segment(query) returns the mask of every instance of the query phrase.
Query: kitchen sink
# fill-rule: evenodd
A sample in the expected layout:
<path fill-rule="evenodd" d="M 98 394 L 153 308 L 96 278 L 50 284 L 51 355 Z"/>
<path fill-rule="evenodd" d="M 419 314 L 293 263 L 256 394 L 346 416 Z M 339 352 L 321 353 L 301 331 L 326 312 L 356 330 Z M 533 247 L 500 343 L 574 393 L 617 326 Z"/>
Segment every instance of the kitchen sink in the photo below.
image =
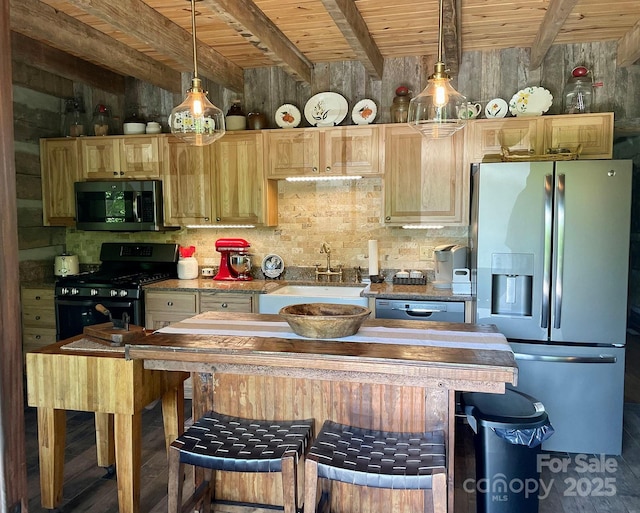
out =
<path fill-rule="evenodd" d="M 258 309 L 259 313 L 278 313 L 281 308 L 292 304 L 309 303 L 331 303 L 356 305 L 368 307 L 368 298 L 360 296 L 366 286 L 332 286 L 310 285 L 286 285 L 270 293 L 260 295 Z"/>

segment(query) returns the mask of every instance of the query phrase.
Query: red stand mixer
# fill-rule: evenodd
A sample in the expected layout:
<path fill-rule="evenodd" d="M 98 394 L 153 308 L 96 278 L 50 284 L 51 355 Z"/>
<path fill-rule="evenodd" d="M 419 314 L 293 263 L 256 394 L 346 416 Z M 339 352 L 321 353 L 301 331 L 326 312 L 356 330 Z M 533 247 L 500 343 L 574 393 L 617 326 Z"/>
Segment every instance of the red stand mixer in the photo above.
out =
<path fill-rule="evenodd" d="M 217 274 L 213 280 L 238 281 L 248 281 L 253 279 L 250 274 L 251 264 L 248 252 L 250 245 L 246 240 L 238 238 L 220 238 L 215 243 L 216 251 L 221 252 L 221 259 L 219 269 Z"/>

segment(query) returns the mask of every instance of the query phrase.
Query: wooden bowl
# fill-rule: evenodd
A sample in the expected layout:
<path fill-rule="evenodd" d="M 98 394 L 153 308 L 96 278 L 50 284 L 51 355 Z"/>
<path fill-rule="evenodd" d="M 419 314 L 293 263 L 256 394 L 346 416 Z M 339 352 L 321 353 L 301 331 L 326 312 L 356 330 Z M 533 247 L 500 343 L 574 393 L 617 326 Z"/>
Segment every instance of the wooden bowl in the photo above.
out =
<path fill-rule="evenodd" d="M 295 333 L 304 337 L 319 339 L 338 338 L 353 335 L 358 332 L 362 323 L 371 313 L 370 309 L 356 305 L 325 303 L 308 303 L 306 304 L 295 304 L 284 307 L 279 311 L 279 315 L 284 318 Z"/>

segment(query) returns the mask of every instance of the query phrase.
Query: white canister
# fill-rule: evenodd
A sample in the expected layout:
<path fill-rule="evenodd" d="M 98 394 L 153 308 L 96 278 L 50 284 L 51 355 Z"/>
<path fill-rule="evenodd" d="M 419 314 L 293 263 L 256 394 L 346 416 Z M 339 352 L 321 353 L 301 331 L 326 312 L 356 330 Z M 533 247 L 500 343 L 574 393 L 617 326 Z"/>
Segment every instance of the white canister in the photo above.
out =
<path fill-rule="evenodd" d="M 55 257 L 54 264 L 54 276 L 62 276 L 75 275 L 79 273 L 79 263 L 78 256 L 70 254 L 63 253 L 63 254 Z"/>
<path fill-rule="evenodd" d="M 195 257 L 188 257 L 184 258 L 180 258 L 177 264 L 177 273 L 179 279 L 194 279 L 198 278 L 199 273 L 198 262 Z"/>

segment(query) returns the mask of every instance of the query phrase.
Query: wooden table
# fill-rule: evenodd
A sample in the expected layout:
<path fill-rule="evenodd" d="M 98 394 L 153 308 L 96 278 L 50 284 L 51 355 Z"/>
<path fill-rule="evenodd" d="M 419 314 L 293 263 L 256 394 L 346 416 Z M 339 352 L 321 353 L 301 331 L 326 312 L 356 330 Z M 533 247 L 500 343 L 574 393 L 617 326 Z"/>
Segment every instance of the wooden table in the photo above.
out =
<path fill-rule="evenodd" d="M 144 360 L 145 368 L 194 372 L 194 419 L 213 406 L 223 413 L 264 419 L 315 418 L 318 427 L 327 419 L 363 427 L 403 431 L 442 429 L 446 432 L 448 461 L 453 462 L 455 390 L 504 393 L 506 383 L 517 383 L 517 366 L 506 340 L 494 327 L 464 324 L 378 320 L 367 320 L 357 336 L 376 330 L 385 331 L 379 336 L 395 338 L 394 344 L 381 343 L 301 339 L 291 335 L 289 328 L 276 315 L 214 313 L 208 312 L 175 324 L 168 328 L 179 333 L 155 333 L 139 345 L 126 345 L 127 358 Z M 425 492 L 387 490 L 347 487 L 341 483 L 331 483 L 331 510 L 352 513 L 364 511 L 425 512 Z M 216 485 L 216 498 L 275 503 L 280 500 L 277 483 L 265 475 L 248 478 L 228 473 L 222 475 Z M 449 511 L 453 512 L 453 463 L 448 466 Z M 421 346 L 413 345 L 426 334 L 433 341 Z"/>
<path fill-rule="evenodd" d="M 184 431 L 184 392 L 183 383 L 189 374 L 145 369 L 141 361 L 133 361 L 124 359 L 124 348 L 110 348 L 106 345 L 104 350 L 62 349 L 66 345 L 82 339 L 99 345 L 99 341 L 81 335 L 26 354 L 28 404 L 37 408 L 40 467 L 41 503 L 44 508 L 54 509 L 63 502 L 64 453 L 66 433 L 66 410 L 95 411 L 98 465 L 107 467 L 116 462 L 119 509 L 120 513 L 139 513 L 140 495 L 141 441 L 141 413 L 145 406 L 155 399 L 162 398 L 163 418 L 167 445 Z"/>

